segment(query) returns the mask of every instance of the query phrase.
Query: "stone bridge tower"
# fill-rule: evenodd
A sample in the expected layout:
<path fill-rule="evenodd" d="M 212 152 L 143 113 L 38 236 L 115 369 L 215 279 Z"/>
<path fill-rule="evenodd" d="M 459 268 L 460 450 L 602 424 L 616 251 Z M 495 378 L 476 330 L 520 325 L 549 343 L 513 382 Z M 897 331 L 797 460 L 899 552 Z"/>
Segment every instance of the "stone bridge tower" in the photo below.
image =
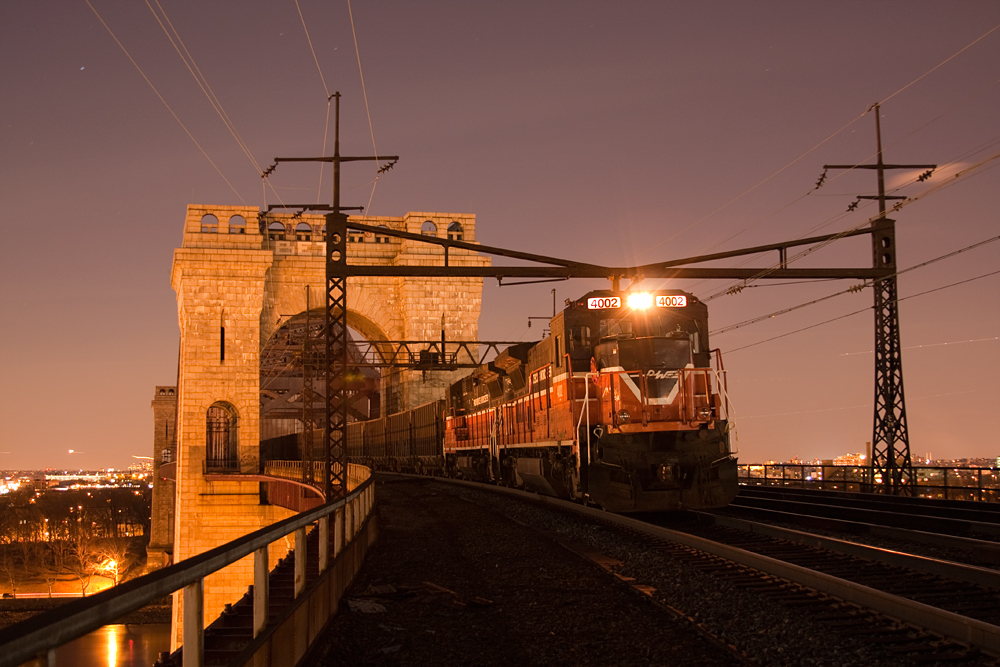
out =
<path fill-rule="evenodd" d="M 261 473 L 261 352 L 283 324 L 306 309 L 306 285 L 310 286 L 312 308 L 323 307 L 325 283 L 323 216 L 260 215 L 256 208 L 189 205 L 187 211 L 181 248 L 175 249 L 171 284 L 176 293 L 180 333 L 179 367 L 176 390 L 176 436 L 173 519 L 173 562 L 181 561 L 291 515 L 293 511 L 265 503 L 259 481 L 239 478 Z M 482 279 L 349 278 L 347 325 L 370 340 L 440 340 L 442 321 L 449 340 L 477 340 Z M 375 234 L 350 233 L 347 251 L 352 264 L 444 265 L 441 247 Z M 439 398 L 455 374 L 405 371 L 384 376 L 382 402 L 387 414 Z M 402 217 L 362 217 L 357 222 L 390 229 L 475 242 L 475 218 L 472 214 L 410 213 Z M 248 558 L 205 580 L 205 618 L 216 618 L 226 602 L 236 601 L 252 581 L 252 559 Z M 490 260 L 473 252 L 451 249 L 448 260 L 451 265 L 488 265 Z M 175 594 L 174 620 L 179 622 L 180 594 Z M 271 553 L 273 561 L 284 554 Z"/>

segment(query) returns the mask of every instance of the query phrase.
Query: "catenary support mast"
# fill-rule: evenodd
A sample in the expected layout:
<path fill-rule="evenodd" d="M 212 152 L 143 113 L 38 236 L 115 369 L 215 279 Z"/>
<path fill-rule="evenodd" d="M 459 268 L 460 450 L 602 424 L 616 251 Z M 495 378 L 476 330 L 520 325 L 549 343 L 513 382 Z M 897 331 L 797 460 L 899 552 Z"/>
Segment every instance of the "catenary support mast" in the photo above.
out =
<path fill-rule="evenodd" d="M 875 492 L 897 495 L 912 495 L 915 483 L 908 437 L 903 383 L 897 287 L 897 257 L 894 220 L 886 217 L 886 200 L 905 199 L 907 197 L 886 195 L 884 174 L 887 169 L 934 169 L 937 165 L 909 165 L 885 164 L 883 158 L 880 125 L 880 107 L 877 102 L 869 110 L 875 112 L 877 155 L 875 164 L 855 165 L 825 165 L 824 169 L 874 169 L 877 174 L 878 195 L 862 196 L 858 199 L 877 199 L 879 208 L 879 217 L 871 223 L 872 254 L 873 268 L 890 270 L 889 276 L 873 281 L 875 321 L 875 402 L 871 460 L 869 464 L 869 482 Z"/>
<path fill-rule="evenodd" d="M 325 356 L 326 415 L 324 430 L 326 455 L 325 489 L 327 501 L 347 494 L 346 436 L 348 395 L 345 377 L 348 365 L 347 302 L 347 215 L 344 211 L 361 209 L 361 207 L 341 207 L 340 188 L 341 163 L 357 161 L 379 161 L 377 156 L 341 156 L 339 144 L 339 91 L 331 94 L 335 101 L 334 155 L 330 157 L 302 158 L 275 158 L 275 162 L 333 162 L 333 206 L 284 206 L 314 210 L 327 210 L 325 240 L 326 307 L 324 324 Z M 387 162 L 382 171 L 398 160 L 398 156 L 385 156 L 380 159 Z"/>

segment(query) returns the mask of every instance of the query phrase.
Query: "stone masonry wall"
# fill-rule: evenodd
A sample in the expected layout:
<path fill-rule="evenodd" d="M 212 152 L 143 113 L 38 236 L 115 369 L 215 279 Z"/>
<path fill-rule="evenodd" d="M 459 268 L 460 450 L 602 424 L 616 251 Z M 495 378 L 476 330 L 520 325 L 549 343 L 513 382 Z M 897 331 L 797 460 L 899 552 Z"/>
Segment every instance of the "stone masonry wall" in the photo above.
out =
<path fill-rule="evenodd" d="M 260 503 L 259 482 L 218 481 L 205 474 L 207 411 L 217 401 L 231 406 L 237 414 L 239 471 L 245 475 L 259 472 L 259 357 L 264 345 L 285 320 L 305 310 L 308 284 L 312 309 L 325 305 L 324 218 L 318 215 L 270 215 L 261 222 L 254 207 L 188 205 L 182 246 L 175 250 L 171 282 L 177 296 L 181 340 L 176 400 L 176 479 L 173 509 L 173 563 L 198 554 L 291 515 L 292 511 Z M 451 279 L 353 278 L 348 281 L 348 325 L 370 339 L 439 340 L 443 313 L 447 337 L 452 340 L 477 338 L 482 286 L 481 279 Z M 348 242 L 349 261 L 354 264 L 443 265 L 442 249 L 417 242 L 351 232 Z M 352 218 L 369 225 L 440 236 L 461 233 L 463 241 L 475 241 L 475 216 L 467 214 L 409 213 L 402 217 Z M 387 378 L 383 403 L 390 409 L 406 409 L 440 397 L 453 375 L 404 371 Z M 226 603 L 238 599 L 253 580 L 251 557 L 205 579 L 205 621 L 216 619 Z M 452 250 L 448 256 L 452 265 L 488 265 L 489 259 L 469 251 Z M 183 594 L 174 595 L 174 647 L 179 643 Z M 274 565 L 290 545 L 272 544 L 270 559 Z M 154 524 L 170 521 L 159 508 Z M 154 401 L 154 424 L 159 424 L 158 404 Z M 154 534 L 161 536 L 169 533 L 162 525 Z"/>
<path fill-rule="evenodd" d="M 155 390 L 152 402 L 154 429 L 152 459 L 153 463 L 152 488 L 151 534 L 147 550 L 147 569 L 156 569 L 167 566 L 172 562 L 173 546 L 173 507 L 175 499 L 175 484 L 172 479 L 168 480 L 161 477 L 161 467 L 172 462 L 176 459 L 176 422 L 177 396 L 176 387 L 158 386 Z"/>

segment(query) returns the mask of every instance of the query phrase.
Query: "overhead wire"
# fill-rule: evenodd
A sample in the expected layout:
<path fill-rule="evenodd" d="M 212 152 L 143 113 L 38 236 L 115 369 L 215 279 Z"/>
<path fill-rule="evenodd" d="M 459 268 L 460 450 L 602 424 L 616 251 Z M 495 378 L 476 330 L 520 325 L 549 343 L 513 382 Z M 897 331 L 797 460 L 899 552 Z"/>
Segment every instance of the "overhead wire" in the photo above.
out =
<path fill-rule="evenodd" d="M 788 258 L 784 262 L 780 261 L 763 269 L 753 276 L 743 281 L 744 285 L 773 273 L 789 263 L 793 262 L 815 252 L 848 235 L 882 218 L 884 214 L 880 213 L 848 229 L 842 231 L 821 242 L 814 245 Z M 962 170 L 957 172 L 947 179 L 909 198 L 899 201 L 891 207 L 890 212 L 895 212 L 930 195 L 954 185 L 959 180 L 994 161 L 1000 159 L 1000 153 L 996 153 Z M 709 301 L 730 292 L 730 289 L 725 289 L 701 300 Z"/>
<path fill-rule="evenodd" d="M 248 145 L 242 137 L 206 78 L 164 9 L 158 0 L 153 0 L 162 17 L 154 9 L 149 0 L 145 0 L 147 6 L 190 73 L 209 102 L 257 173 L 262 174 L 264 170 L 254 156 Z M 283 203 L 279 194 L 266 178 L 262 178 L 262 184 L 265 188 L 263 197 L 266 207 L 266 187 L 270 186 L 276 197 Z"/>
<path fill-rule="evenodd" d="M 187 135 L 243 204 L 248 203 L 233 185 L 179 117 L 139 65 L 91 3 L 90 0 L 83 0 L 105 28 L 143 78 Z"/>
<path fill-rule="evenodd" d="M 321 152 L 321 156 L 326 156 L 326 153 L 331 106 L 333 97 L 327 84 L 313 44 L 311 38 L 307 25 L 298 0 L 294 0 L 295 4 L 305 35 L 310 51 L 312 55 L 319 74 L 326 98 L 327 105 L 326 114 Z M 317 189 L 317 204 L 321 199 L 323 180 L 325 168 L 325 163 L 320 162 L 319 183 Z"/>
<path fill-rule="evenodd" d="M 874 105 L 871 107 L 795 158 L 757 183 L 677 232 L 655 244 L 647 247 L 648 251 L 670 241 L 694 227 L 699 225 L 745 196 L 768 182 L 831 140 L 870 112 Z M 930 69 L 878 102 L 878 104 L 883 104 L 903 92 L 946 64 L 1000 28 L 998 24 Z"/>
<path fill-rule="evenodd" d="M 364 212 L 369 213 L 379 177 L 381 166 L 378 159 L 378 153 L 376 145 L 363 73 L 358 43 L 350 0 L 347 0 L 348 11 L 359 70 L 359 74 L 361 83 L 367 118 L 369 125 L 377 171 L 372 186 L 370 197 Z"/>
<path fill-rule="evenodd" d="M 727 354 L 753 347 L 827 324 L 855 315 L 872 310 L 875 306 L 870 306 L 858 310 L 789 332 L 739 347 L 728 350 Z M 998 270 L 935 288 L 904 297 L 899 298 L 896 302 L 901 302 L 913 298 L 961 285 L 995 275 L 1000 274 L 1000 270 Z"/>
<path fill-rule="evenodd" d="M 760 316 L 710 332 L 713 335 L 718 335 L 762 321 L 795 311 L 808 306 L 816 304 L 847 293 L 855 293 L 885 279 L 892 278 L 955 256 L 990 243 L 1000 240 L 1000 235 L 998 235 L 954 251 L 898 271 L 886 277 L 866 281 L 860 285 L 854 285 L 844 290 L 803 303 Z"/>

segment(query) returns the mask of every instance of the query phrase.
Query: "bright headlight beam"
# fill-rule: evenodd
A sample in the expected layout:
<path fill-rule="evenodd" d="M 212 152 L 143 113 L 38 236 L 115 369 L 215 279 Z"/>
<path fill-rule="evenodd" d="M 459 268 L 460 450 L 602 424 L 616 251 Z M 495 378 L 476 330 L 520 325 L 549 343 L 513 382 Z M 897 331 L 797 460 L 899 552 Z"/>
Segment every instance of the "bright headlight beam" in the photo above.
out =
<path fill-rule="evenodd" d="M 653 294 L 646 292 L 637 292 L 629 294 L 627 302 L 629 307 L 633 309 L 645 309 L 650 308 L 653 304 Z"/>

